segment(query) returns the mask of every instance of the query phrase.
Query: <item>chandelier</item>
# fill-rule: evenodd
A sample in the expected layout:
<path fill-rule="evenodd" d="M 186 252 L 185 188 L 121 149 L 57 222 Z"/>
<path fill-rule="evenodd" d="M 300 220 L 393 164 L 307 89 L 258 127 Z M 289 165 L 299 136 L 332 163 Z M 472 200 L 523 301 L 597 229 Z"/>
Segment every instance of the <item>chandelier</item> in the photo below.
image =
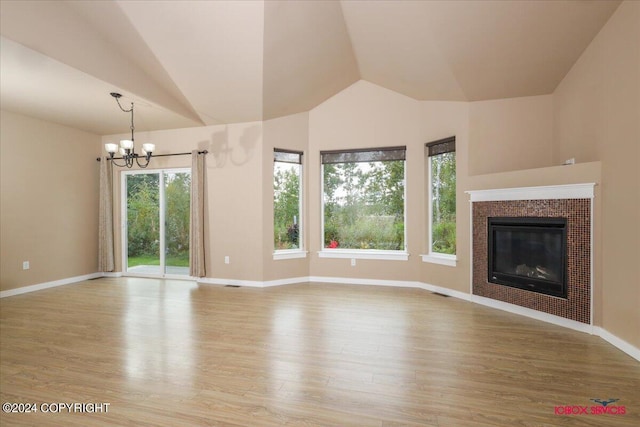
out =
<path fill-rule="evenodd" d="M 109 154 L 109 160 L 118 167 L 123 167 L 132 168 L 136 164 L 141 168 L 146 168 L 149 164 L 152 154 L 155 149 L 155 145 L 151 143 L 146 143 L 142 145 L 142 154 L 135 153 L 134 140 L 134 103 L 131 102 L 131 109 L 124 109 L 120 103 L 119 98 L 123 96 L 119 93 L 113 92 L 109 94 L 116 99 L 116 101 L 121 110 L 126 113 L 131 113 L 131 123 L 130 127 L 131 133 L 131 140 L 125 139 L 120 141 L 120 145 L 113 143 L 105 143 L 105 149 Z M 114 157 L 117 152 L 123 157 Z M 125 163 L 119 163 L 115 160 L 123 160 Z"/>

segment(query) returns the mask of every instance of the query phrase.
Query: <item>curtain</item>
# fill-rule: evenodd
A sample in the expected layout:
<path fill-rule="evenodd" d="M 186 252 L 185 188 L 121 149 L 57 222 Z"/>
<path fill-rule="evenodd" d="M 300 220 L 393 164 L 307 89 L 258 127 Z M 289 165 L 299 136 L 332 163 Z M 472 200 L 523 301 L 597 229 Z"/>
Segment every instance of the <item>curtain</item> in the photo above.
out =
<path fill-rule="evenodd" d="M 99 245 L 98 252 L 99 256 L 98 265 L 98 271 L 105 272 L 111 272 L 115 270 L 114 259 L 113 213 L 113 208 L 112 204 L 113 198 L 112 162 L 102 158 L 100 161 L 100 185 L 99 208 Z"/>
<path fill-rule="evenodd" d="M 190 275 L 194 277 L 202 277 L 206 276 L 205 263 L 204 230 L 204 187 L 205 153 L 200 154 L 197 150 L 192 150 L 192 156 L 191 189 L 190 216 L 190 247 L 189 251 L 190 267 Z"/>

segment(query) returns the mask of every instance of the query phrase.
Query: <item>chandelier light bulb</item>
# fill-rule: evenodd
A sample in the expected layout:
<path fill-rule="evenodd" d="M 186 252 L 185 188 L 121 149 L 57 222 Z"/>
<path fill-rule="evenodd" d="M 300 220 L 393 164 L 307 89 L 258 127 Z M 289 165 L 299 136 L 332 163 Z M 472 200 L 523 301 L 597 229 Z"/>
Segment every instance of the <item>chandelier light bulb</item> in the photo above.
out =
<path fill-rule="evenodd" d="M 105 146 L 105 150 L 109 153 L 116 153 L 118 150 L 118 145 L 114 143 L 106 143 Z"/>

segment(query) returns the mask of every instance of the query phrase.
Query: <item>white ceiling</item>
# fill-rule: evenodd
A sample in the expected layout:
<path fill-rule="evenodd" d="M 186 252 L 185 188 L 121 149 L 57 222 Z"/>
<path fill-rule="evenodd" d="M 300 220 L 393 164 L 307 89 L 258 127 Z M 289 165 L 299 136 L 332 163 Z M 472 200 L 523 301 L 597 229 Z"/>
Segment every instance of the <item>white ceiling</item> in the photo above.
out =
<path fill-rule="evenodd" d="M 122 92 L 124 107 L 135 101 L 137 130 L 153 130 L 261 120 L 309 110 L 361 78 L 419 100 L 449 100 L 472 101 L 546 94 L 551 93 L 618 6 L 621 1 L 356 1 L 264 1 L 260 0 L 212 1 L 23 1 L 1 0 L 0 7 L 0 99 L 2 108 L 100 134 L 127 132 L 128 121 L 108 93 Z"/>

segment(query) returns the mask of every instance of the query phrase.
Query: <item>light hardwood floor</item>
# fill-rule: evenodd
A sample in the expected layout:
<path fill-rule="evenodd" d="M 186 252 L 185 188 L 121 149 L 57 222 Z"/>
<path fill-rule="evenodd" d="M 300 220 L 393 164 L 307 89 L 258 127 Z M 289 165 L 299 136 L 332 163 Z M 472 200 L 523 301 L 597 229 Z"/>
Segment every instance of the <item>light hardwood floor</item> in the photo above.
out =
<path fill-rule="evenodd" d="M 640 363 L 597 337 L 417 289 L 321 284 L 301 284 L 263 289 L 222 287 L 179 281 L 125 278 L 96 280 L 0 299 L 0 396 L 3 403 L 109 402 L 108 413 L 53 413 L 0 414 L 0 424 L 49 426 L 134 425 L 172 426 L 207 425 L 250 426 L 599 426 L 640 426 Z M 555 415 L 556 406 L 601 407 L 590 399 L 621 399 L 610 405 L 625 406 L 625 415 Z"/>

